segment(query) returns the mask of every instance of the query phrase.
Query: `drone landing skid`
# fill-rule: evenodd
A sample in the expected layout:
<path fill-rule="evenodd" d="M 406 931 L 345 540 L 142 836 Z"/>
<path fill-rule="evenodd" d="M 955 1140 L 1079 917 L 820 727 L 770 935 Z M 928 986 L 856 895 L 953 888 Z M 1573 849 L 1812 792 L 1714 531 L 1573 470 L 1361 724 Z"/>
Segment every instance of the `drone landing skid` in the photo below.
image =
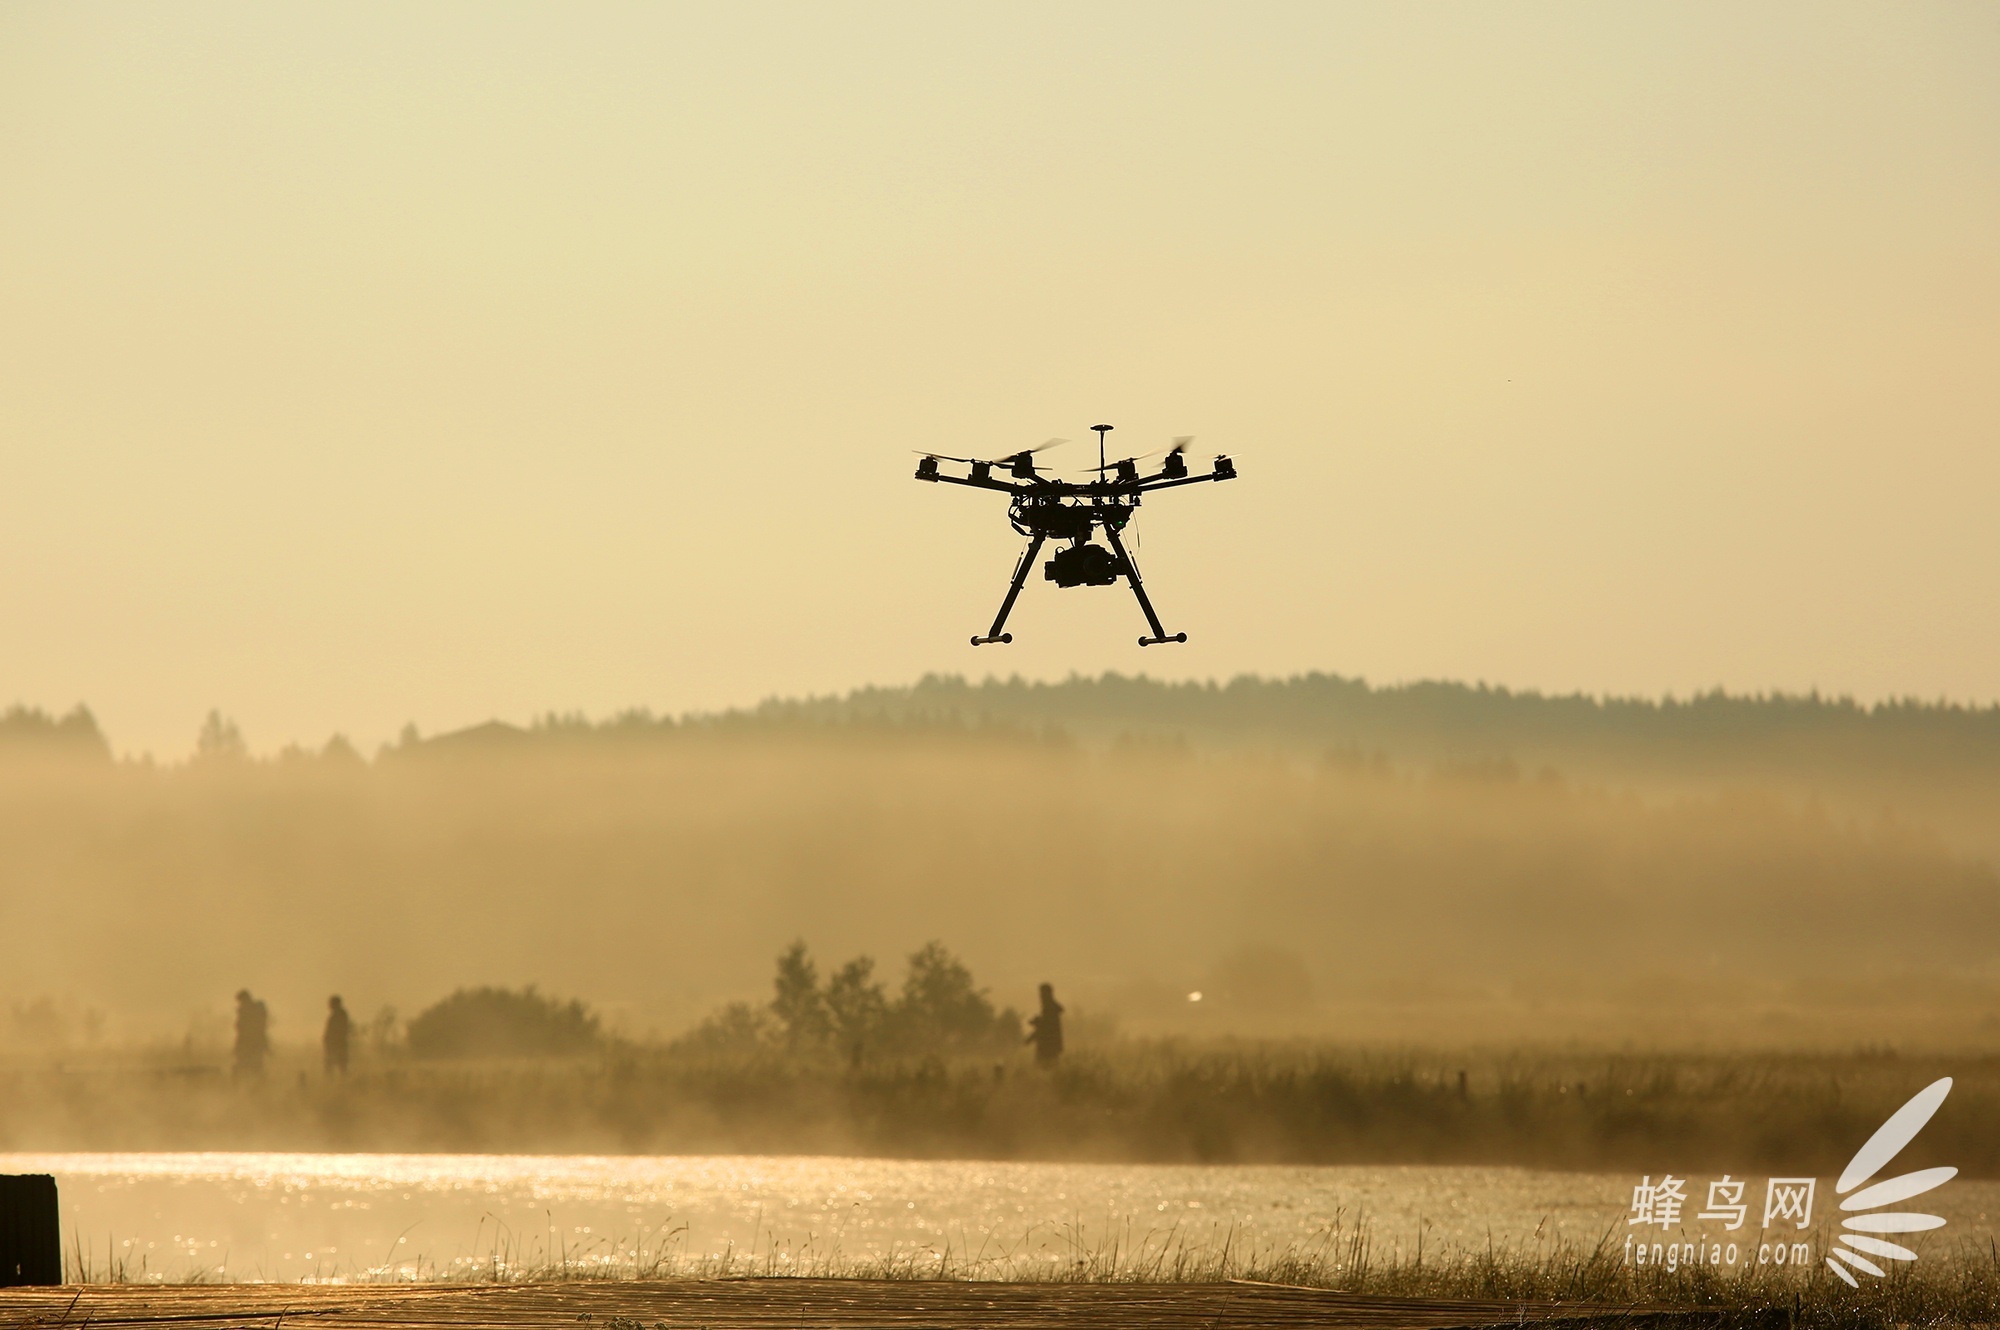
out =
<path fill-rule="evenodd" d="M 1041 533 L 1033 535 L 1017 566 L 1001 606 L 987 635 L 971 637 L 972 646 L 1012 643 L 1012 635 L 1003 631 L 1004 625 L 1023 587 L 1026 577 L 1046 539 Z"/>
<path fill-rule="evenodd" d="M 1125 548 L 1116 527 L 1107 524 L 1105 528 L 1106 535 L 1126 574 L 1129 583 L 1152 631 L 1152 637 L 1142 636 L 1138 640 L 1140 646 L 1187 642 L 1187 636 L 1184 632 L 1172 635 L 1166 633 L 1144 589 L 1138 569 Z"/>
<path fill-rule="evenodd" d="M 1167 634 L 1145 590 L 1139 573 L 1115 528 L 1106 525 L 1106 534 L 1117 558 L 1120 570 L 1125 574 L 1152 632 L 1152 636 L 1143 636 L 1138 639 L 1139 646 L 1186 643 L 1187 633 Z M 1002 630 L 1021 591 L 1028 573 L 1045 542 L 1045 535 L 1035 534 L 1020 559 L 998 613 L 987 635 L 971 637 L 971 645 L 1010 644 L 1014 636 Z"/>

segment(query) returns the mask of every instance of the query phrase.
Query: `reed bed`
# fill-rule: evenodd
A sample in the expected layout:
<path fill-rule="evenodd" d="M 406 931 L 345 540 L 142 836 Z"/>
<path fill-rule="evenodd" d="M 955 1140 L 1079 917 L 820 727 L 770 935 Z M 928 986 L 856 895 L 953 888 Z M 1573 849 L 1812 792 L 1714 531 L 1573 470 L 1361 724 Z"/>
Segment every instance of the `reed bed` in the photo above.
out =
<path fill-rule="evenodd" d="M 1607 1234 L 1592 1244 L 1559 1239 L 1518 1247 L 1410 1249 L 1380 1245 L 1366 1223 L 1335 1222 L 1308 1242 L 1273 1246 L 1245 1242 L 1237 1231 L 1052 1228 L 975 1249 L 911 1249 L 884 1256 L 853 1256 L 834 1249 L 799 1249 L 779 1241 L 720 1254 L 689 1254 L 672 1226 L 629 1242 L 607 1238 L 578 1248 L 494 1231 L 481 1251 L 442 1261 L 420 1258 L 392 1265 L 326 1272 L 313 1282 L 355 1284 L 495 1285 L 762 1278 L 1176 1285 L 1248 1281 L 1377 1297 L 1546 1302 L 1620 1308 L 1714 1313 L 1704 1324 L 1816 1330 L 1881 1330 L 1913 1326 L 1989 1326 L 2000 1321 L 2000 1251 L 1968 1242 L 1932 1245 L 1918 1262 L 1852 1290 L 1819 1267 L 1634 1266 L 1624 1261 L 1622 1245 Z M 158 1278 L 123 1260 L 100 1261 L 79 1241 L 65 1257 L 68 1281 L 87 1284 L 160 1283 Z M 176 1282 L 218 1282 L 197 1269 Z"/>

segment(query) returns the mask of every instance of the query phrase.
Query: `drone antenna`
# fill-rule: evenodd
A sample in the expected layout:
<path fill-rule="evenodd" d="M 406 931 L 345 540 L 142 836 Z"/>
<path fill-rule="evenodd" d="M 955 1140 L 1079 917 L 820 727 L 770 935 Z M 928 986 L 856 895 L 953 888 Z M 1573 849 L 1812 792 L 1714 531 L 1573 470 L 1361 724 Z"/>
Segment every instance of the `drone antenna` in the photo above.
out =
<path fill-rule="evenodd" d="M 1098 470 L 1101 478 L 1105 472 L 1105 435 L 1114 428 L 1108 424 L 1100 424 L 1089 427 L 1099 434 L 1100 448 L 1100 466 Z"/>

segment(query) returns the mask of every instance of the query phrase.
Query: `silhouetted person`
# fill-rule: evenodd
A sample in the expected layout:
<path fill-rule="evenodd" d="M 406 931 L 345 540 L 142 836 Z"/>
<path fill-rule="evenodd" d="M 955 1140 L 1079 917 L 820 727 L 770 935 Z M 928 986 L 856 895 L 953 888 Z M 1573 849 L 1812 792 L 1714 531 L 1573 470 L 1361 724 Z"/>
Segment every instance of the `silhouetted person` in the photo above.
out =
<path fill-rule="evenodd" d="M 1037 1065 L 1047 1067 L 1055 1065 L 1063 1052 L 1062 1014 L 1065 1008 L 1055 1000 L 1052 984 L 1044 983 L 1040 985 L 1040 1011 L 1029 1020 L 1030 1030 L 1025 1042 L 1034 1044 Z"/>
<path fill-rule="evenodd" d="M 236 1012 L 234 1058 L 234 1072 L 240 1077 L 260 1077 L 269 1051 L 269 1014 L 266 1004 L 254 998 L 246 988 L 236 994 Z"/>
<path fill-rule="evenodd" d="M 335 995 L 328 999 L 328 1012 L 323 1035 L 324 1068 L 328 1075 L 346 1076 L 348 1068 L 351 1019 L 340 997 Z"/>

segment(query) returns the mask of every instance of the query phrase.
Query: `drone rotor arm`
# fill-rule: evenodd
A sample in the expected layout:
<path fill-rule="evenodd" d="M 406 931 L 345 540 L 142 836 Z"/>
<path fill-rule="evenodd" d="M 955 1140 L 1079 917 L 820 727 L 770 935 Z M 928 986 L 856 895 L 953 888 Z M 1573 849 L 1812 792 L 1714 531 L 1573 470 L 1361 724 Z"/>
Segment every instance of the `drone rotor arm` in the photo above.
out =
<path fill-rule="evenodd" d="M 1211 475 L 1168 477 L 1164 475 L 1156 475 L 1142 480 L 1139 485 L 1139 492 L 1144 493 L 1209 481 L 1219 478 Z"/>
<path fill-rule="evenodd" d="M 1219 482 L 1238 478 L 1232 462 L 1226 466 L 1219 466 L 1208 474 L 1171 477 L 1163 472 L 1144 479 L 1138 484 L 1138 491 L 1142 493 L 1212 481 Z M 1226 458 L 1218 458 L 1218 462 L 1227 462 Z"/>
<path fill-rule="evenodd" d="M 961 477 L 940 473 L 934 479 L 939 482 L 1016 494 L 1025 492 L 1032 487 L 1022 484 L 1016 484 L 994 478 L 989 476 L 985 478 Z"/>

